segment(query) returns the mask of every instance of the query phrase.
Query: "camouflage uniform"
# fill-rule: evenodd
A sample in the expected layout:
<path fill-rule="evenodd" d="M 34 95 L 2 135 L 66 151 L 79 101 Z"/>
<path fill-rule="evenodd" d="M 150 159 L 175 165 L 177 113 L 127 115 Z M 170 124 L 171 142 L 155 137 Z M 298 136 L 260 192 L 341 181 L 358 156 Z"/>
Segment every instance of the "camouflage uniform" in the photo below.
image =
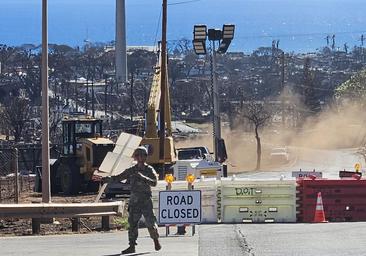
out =
<path fill-rule="evenodd" d="M 145 164 L 144 168 L 140 168 L 136 165 L 132 167 L 127 169 L 119 175 L 112 177 L 113 181 L 119 181 L 127 179 L 131 185 L 131 193 L 129 203 L 129 209 L 128 207 L 129 215 L 128 219 L 129 227 L 128 232 L 130 245 L 135 245 L 138 235 L 138 223 L 142 215 L 144 216 L 146 225 L 150 234 L 150 237 L 155 240 L 159 238 L 158 230 L 157 229 L 156 218 L 153 212 L 153 207 L 151 195 L 151 186 L 156 186 L 157 182 L 157 175 L 153 167 Z"/>

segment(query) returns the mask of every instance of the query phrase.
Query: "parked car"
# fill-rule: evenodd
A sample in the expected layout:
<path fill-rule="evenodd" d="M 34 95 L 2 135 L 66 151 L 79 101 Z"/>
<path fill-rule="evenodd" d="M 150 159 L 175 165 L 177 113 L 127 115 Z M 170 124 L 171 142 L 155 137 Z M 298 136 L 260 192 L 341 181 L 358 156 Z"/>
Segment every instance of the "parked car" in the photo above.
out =
<path fill-rule="evenodd" d="M 277 148 L 272 148 L 270 155 L 270 158 L 271 162 L 281 163 L 285 163 L 289 162 L 290 158 L 290 155 L 288 151 L 287 147 L 275 147 Z"/>

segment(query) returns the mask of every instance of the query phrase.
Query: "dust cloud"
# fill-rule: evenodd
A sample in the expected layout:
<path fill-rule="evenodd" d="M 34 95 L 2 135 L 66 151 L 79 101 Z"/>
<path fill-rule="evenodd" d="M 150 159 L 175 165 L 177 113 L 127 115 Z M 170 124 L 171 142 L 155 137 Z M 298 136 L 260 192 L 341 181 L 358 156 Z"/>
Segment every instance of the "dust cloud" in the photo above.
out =
<path fill-rule="evenodd" d="M 302 123 L 294 122 L 294 116 L 287 116 L 285 126 L 279 121 L 273 118 L 272 122 L 262 129 L 260 132 L 262 147 L 262 162 L 261 169 L 270 169 L 281 166 L 282 163 L 277 163 L 270 159 L 271 150 L 276 147 L 301 147 L 319 149 L 329 149 L 334 150 L 344 148 L 356 148 L 364 145 L 366 141 L 366 113 L 360 106 L 353 104 L 345 104 L 340 106 L 329 106 L 321 111 L 318 115 L 307 118 L 303 118 Z M 227 151 L 229 158 L 227 162 L 231 173 L 242 171 L 253 171 L 256 165 L 256 142 L 254 134 L 244 119 L 236 118 L 236 123 L 231 130 L 225 122 L 222 128 L 222 136 L 225 140 Z M 212 150 L 212 139 L 211 124 L 197 126 L 207 133 L 204 135 L 198 136 L 177 142 L 177 147 L 185 147 L 202 145 L 207 146 Z"/>

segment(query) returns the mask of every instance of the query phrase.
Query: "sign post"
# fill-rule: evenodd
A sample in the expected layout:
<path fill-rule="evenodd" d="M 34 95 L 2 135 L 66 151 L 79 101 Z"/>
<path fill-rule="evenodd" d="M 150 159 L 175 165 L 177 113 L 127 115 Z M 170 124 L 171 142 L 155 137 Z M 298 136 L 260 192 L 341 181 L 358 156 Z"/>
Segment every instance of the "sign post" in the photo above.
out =
<path fill-rule="evenodd" d="M 189 174 L 186 179 L 187 179 L 188 185 L 188 190 L 193 190 L 194 188 L 193 183 L 195 179 L 196 178 L 192 175 L 191 174 L 191 178 Z M 194 236 L 195 232 L 195 225 L 193 225 L 192 228 L 192 236 Z"/>

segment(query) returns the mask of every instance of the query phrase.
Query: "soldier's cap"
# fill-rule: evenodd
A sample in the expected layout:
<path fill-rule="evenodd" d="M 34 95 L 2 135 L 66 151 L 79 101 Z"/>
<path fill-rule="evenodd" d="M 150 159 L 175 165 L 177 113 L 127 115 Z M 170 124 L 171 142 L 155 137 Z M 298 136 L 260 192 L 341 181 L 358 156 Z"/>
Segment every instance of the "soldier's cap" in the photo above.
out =
<path fill-rule="evenodd" d="M 146 157 L 148 154 L 148 153 L 147 149 L 143 146 L 140 146 L 136 148 L 134 152 L 134 156 L 135 155 L 139 153 L 143 153 Z"/>

